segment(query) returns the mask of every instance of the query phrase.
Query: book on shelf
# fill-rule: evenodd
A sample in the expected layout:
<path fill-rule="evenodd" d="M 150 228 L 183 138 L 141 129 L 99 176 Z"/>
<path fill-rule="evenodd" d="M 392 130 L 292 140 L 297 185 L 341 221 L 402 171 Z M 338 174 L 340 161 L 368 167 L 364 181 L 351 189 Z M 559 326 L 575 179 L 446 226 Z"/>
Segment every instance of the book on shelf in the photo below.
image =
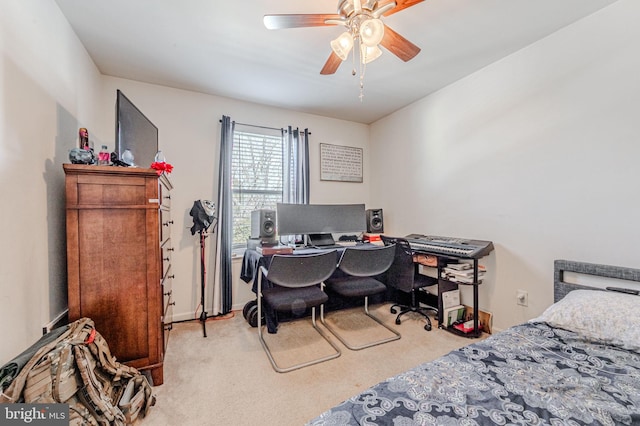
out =
<path fill-rule="evenodd" d="M 447 328 L 464 319 L 465 309 L 465 305 L 457 305 L 452 307 L 444 309 L 442 317 L 443 319 L 443 327 Z"/>
<path fill-rule="evenodd" d="M 441 293 L 442 305 L 444 310 L 461 304 L 460 297 L 460 292 L 459 288 L 454 290 L 448 291 Z"/>
<path fill-rule="evenodd" d="M 471 264 L 466 262 L 462 262 L 460 263 L 448 263 L 446 267 L 451 269 L 453 270 L 462 271 L 470 269 L 472 270 L 473 268 Z"/>
<path fill-rule="evenodd" d="M 454 266 L 459 266 L 464 264 L 447 264 L 444 268 L 443 266 L 443 271 L 453 274 L 462 275 L 473 275 L 474 269 L 472 265 L 467 263 L 463 263 L 469 267 L 459 268 Z M 482 273 L 486 272 L 486 266 L 479 264 L 478 267 L 478 273 Z"/>
<path fill-rule="evenodd" d="M 461 276 L 472 276 L 474 273 L 473 269 L 460 270 L 456 270 L 448 267 L 444 267 L 443 269 L 442 267 L 442 271 L 448 274 L 456 275 Z"/>
<path fill-rule="evenodd" d="M 457 282 L 465 284 L 472 284 L 476 282 L 473 276 L 468 277 L 452 275 L 443 274 L 442 278 L 449 281 L 453 282 Z M 484 274 L 478 274 L 478 278 L 477 282 L 480 283 L 484 277 Z"/>
<path fill-rule="evenodd" d="M 465 263 L 458 264 L 449 264 L 443 268 L 441 274 L 441 278 L 451 281 L 471 284 L 475 282 L 474 277 L 474 270 L 471 264 Z M 486 272 L 486 268 L 482 265 L 478 265 L 478 271 L 477 282 L 481 282 Z M 455 269 L 457 268 L 451 266 L 458 266 L 461 265 L 468 265 L 460 269 Z"/>
<path fill-rule="evenodd" d="M 473 276 L 474 274 L 474 270 L 472 269 L 461 271 L 456 270 L 445 267 L 442 270 L 444 273 L 452 275 L 466 277 Z M 486 271 L 479 269 L 478 270 L 478 274 L 484 274 Z"/>

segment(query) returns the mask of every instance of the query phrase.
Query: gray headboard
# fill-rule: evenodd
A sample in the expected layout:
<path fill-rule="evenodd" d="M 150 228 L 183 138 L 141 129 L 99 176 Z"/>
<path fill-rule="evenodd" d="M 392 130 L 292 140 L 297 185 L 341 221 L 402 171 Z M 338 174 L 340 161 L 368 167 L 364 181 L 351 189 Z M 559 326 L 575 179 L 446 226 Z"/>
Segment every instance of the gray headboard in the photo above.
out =
<path fill-rule="evenodd" d="M 606 290 L 603 288 L 595 288 L 590 286 L 564 282 L 564 272 L 570 272 L 606 278 L 611 278 L 640 283 L 640 269 L 606 265 L 595 264 L 564 260 L 554 260 L 554 302 L 558 301 L 571 291 L 577 289 L 592 289 Z M 633 286 L 628 287 L 633 288 Z"/>

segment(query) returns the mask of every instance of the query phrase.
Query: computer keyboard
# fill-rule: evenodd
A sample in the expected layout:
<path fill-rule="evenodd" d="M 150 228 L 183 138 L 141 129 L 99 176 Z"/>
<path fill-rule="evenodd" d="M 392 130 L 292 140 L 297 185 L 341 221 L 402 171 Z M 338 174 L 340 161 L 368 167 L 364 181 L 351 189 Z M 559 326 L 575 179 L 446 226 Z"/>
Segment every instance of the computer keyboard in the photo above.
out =
<path fill-rule="evenodd" d="M 311 246 L 312 248 L 319 249 L 327 250 L 334 249 L 343 248 L 343 246 L 338 243 L 334 244 L 328 245 L 315 245 Z"/>
<path fill-rule="evenodd" d="M 337 246 L 346 247 L 356 246 L 357 245 L 357 241 L 338 241 L 336 244 Z"/>

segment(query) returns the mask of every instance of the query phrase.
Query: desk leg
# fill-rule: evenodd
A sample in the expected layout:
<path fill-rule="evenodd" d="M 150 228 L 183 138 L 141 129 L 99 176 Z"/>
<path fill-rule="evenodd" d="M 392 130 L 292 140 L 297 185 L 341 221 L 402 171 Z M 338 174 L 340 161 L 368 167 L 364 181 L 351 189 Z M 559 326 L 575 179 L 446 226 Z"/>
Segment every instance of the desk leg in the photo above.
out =
<path fill-rule="evenodd" d="M 474 330 L 473 332 L 476 337 L 480 335 L 479 326 L 479 300 L 478 277 L 478 260 L 474 258 L 474 275 L 473 294 L 474 304 L 473 308 L 474 324 Z"/>
<path fill-rule="evenodd" d="M 479 292 L 478 285 L 474 283 L 473 287 L 473 291 L 474 305 L 473 309 L 474 321 L 474 329 L 473 333 L 475 334 L 475 338 L 481 334 L 479 328 L 479 310 L 478 306 L 479 300 L 478 294 Z"/>

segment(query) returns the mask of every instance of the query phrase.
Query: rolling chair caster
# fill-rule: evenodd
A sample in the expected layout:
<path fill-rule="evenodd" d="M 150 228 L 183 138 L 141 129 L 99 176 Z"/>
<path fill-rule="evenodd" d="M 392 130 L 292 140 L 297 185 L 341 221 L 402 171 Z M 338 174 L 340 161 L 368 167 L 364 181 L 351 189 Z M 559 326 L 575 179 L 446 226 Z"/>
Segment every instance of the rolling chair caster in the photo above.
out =
<path fill-rule="evenodd" d="M 424 329 L 427 331 L 431 331 L 432 327 L 431 323 L 427 323 L 426 325 L 425 323 Z"/>

